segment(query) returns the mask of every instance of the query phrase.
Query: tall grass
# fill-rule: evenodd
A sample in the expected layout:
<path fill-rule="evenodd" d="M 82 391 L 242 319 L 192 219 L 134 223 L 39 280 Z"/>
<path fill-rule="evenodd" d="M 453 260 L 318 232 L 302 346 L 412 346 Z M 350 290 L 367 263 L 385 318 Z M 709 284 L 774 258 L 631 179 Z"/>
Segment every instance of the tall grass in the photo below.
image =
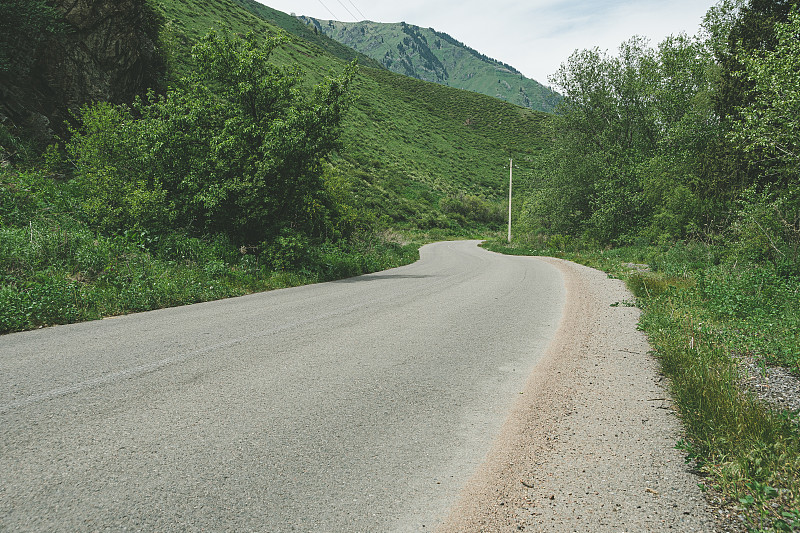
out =
<path fill-rule="evenodd" d="M 156 245 L 147 246 L 133 236 L 111 237 L 94 234 L 84 228 L 73 231 L 43 231 L 39 225 L 33 227 L 34 239 L 29 239 L 26 228 L 0 228 L 0 263 L 3 267 L 3 282 L 0 286 L 0 333 L 95 319 L 108 316 L 188 304 L 353 276 L 406 264 L 418 258 L 414 245 L 403 246 L 378 240 L 320 245 L 310 249 L 308 261 L 298 267 L 276 270 L 268 260 L 250 253 L 241 254 L 236 248 L 221 249 L 213 238 L 199 239 L 176 235 L 170 236 L 174 249 L 194 251 L 187 254 L 165 252 Z"/>
<path fill-rule="evenodd" d="M 645 311 L 640 325 L 647 333 L 664 372 L 670 379 L 672 392 L 686 430 L 686 439 L 680 444 L 707 477 L 707 484 L 726 495 L 732 504 L 742 508 L 752 528 L 785 530 L 793 523 L 800 528 L 796 511 L 800 505 L 800 435 L 796 416 L 765 405 L 741 385 L 742 379 L 736 360 L 731 355 L 747 335 L 743 332 L 733 335 L 730 321 L 719 318 L 715 308 L 725 303 L 736 290 L 736 283 L 720 287 L 720 293 L 709 299 L 693 276 L 674 284 L 664 273 L 649 274 L 633 273 L 627 282 Z M 793 366 L 796 361 L 780 361 Z M 767 354 L 752 352 L 767 359 Z M 784 344 L 792 341 L 783 337 Z"/>

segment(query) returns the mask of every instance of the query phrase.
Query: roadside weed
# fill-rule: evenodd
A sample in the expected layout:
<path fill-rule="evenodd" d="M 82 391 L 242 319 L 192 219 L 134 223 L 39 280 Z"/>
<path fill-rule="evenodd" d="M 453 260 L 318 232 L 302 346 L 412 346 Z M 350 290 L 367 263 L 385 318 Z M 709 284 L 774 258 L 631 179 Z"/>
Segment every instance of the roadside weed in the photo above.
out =
<path fill-rule="evenodd" d="M 532 255 L 553 255 L 601 269 L 625 280 L 643 311 L 640 323 L 667 378 L 686 433 L 677 446 L 687 454 L 687 461 L 703 474 L 702 485 L 719 491 L 753 531 L 800 531 L 800 415 L 765 404 L 743 386 L 738 357 L 750 357 L 764 365 L 779 365 L 800 377 L 800 302 L 797 277 L 779 271 L 767 263 L 725 263 L 725 249 L 697 243 L 678 244 L 667 247 L 635 247 L 606 250 L 578 249 L 562 252 L 516 244 L 510 246 L 498 239 L 486 244 L 492 251 Z M 627 268 L 632 262 L 649 264 L 650 272 Z"/>

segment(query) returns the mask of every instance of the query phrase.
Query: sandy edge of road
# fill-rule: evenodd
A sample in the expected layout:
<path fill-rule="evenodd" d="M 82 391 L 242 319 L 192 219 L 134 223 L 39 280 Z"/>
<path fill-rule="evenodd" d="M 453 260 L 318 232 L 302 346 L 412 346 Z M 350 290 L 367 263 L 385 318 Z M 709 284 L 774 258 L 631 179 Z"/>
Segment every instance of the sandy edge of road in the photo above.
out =
<path fill-rule="evenodd" d="M 563 273 L 567 292 L 564 314 L 555 337 L 534 370 L 483 465 L 465 487 L 447 519 L 436 530 L 442 533 L 453 532 L 545 531 L 550 532 L 713 531 L 713 520 L 697 484 L 698 479 L 689 472 L 681 452 L 673 448 L 680 437 L 680 424 L 671 407 L 666 386 L 643 333 L 637 330 L 639 310 L 626 304 L 633 299 L 621 280 L 609 279 L 605 273 L 559 259 L 537 258 L 553 265 Z"/>

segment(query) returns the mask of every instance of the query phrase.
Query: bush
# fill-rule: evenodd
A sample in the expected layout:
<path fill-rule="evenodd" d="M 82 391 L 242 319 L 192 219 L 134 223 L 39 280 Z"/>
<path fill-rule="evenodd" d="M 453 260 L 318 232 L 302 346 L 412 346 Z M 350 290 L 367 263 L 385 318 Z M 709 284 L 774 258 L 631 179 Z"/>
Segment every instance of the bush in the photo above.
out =
<path fill-rule="evenodd" d="M 747 188 L 741 195 L 735 221 L 731 226 L 729 254 L 736 261 L 747 261 L 754 262 L 767 261 L 777 266 L 782 273 L 800 275 L 800 185 L 794 184 L 788 188 L 777 193 L 768 188 L 758 193 L 755 187 Z"/>
<path fill-rule="evenodd" d="M 130 229 L 158 234 L 176 226 L 201 234 L 227 234 L 239 243 L 250 245 L 276 237 L 283 227 L 292 227 L 310 237 L 326 235 L 331 225 L 337 234 L 347 233 L 356 220 L 344 207 L 337 211 L 323 181 L 321 159 L 338 146 L 341 119 L 349 104 L 347 90 L 356 70 L 352 64 L 341 77 L 327 79 L 309 94 L 301 86 L 299 72 L 270 65 L 270 54 L 283 41 L 273 36 L 262 42 L 254 36 L 238 37 L 211 32 L 194 49 L 198 71 L 160 98 L 151 93 L 146 101 L 137 101 L 132 108 L 102 104 L 85 107 L 67 148 L 85 192 L 84 207 L 92 222 L 104 232 L 120 232 Z M 349 219 L 339 225 L 338 217 Z"/>
<path fill-rule="evenodd" d="M 21 287 L 10 285 L 0 287 L 0 332 L 19 331 L 41 326 L 74 322 L 84 317 L 78 306 L 80 301 L 79 288 L 76 282 L 45 273 Z"/>
<path fill-rule="evenodd" d="M 459 215 L 463 220 L 488 224 L 495 223 L 499 224 L 505 221 L 505 216 L 504 211 L 500 205 L 487 201 L 476 196 L 461 192 L 446 196 L 440 200 L 440 208 L 443 213 Z"/>
<path fill-rule="evenodd" d="M 311 258 L 310 244 L 306 236 L 295 231 L 284 229 L 271 245 L 266 246 L 266 258 L 274 270 L 279 271 L 296 271 L 308 266 Z"/>
<path fill-rule="evenodd" d="M 83 107 L 81 114 L 81 127 L 71 130 L 72 137 L 67 146 L 67 151 L 77 166 L 79 182 L 84 193 L 83 208 L 92 223 L 102 231 L 107 232 L 121 231 L 130 228 L 157 231 L 167 226 L 173 216 L 160 178 L 148 160 L 149 147 L 140 143 L 146 130 L 144 122 L 135 120 L 128 106 L 103 103 Z"/>

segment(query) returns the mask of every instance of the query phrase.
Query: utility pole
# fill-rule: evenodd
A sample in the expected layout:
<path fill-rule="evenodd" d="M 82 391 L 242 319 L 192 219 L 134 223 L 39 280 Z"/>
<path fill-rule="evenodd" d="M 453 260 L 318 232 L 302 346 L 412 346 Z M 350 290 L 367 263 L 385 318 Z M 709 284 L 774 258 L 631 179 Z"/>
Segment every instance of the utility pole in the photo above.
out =
<path fill-rule="evenodd" d="M 510 171 L 509 176 L 509 201 L 508 224 L 508 242 L 511 243 L 511 208 L 512 192 L 513 170 L 513 159 L 510 159 L 509 167 Z"/>

